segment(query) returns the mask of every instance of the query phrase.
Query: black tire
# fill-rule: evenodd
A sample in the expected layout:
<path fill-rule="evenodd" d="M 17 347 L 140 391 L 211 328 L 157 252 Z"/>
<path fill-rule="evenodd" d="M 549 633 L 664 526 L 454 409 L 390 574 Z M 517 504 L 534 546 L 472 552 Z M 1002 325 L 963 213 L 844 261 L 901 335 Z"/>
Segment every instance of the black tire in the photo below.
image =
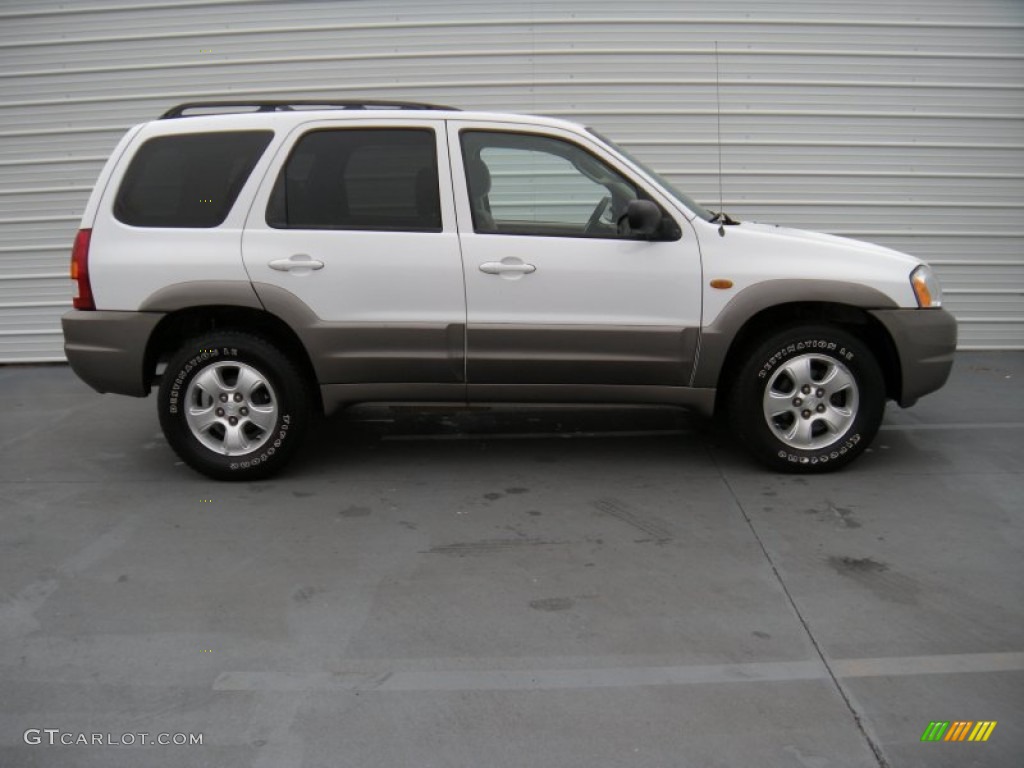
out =
<path fill-rule="evenodd" d="M 874 356 L 866 345 L 847 331 L 825 325 L 807 325 L 781 331 L 748 348 L 731 388 L 728 407 L 732 429 L 758 460 L 775 470 L 793 472 L 822 472 L 837 469 L 849 463 L 869 446 L 881 424 L 886 396 L 884 379 Z"/>
<path fill-rule="evenodd" d="M 180 458 L 193 469 L 214 479 L 231 480 L 253 480 L 269 477 L 283 468 L 300 444 L 310 419 L 311 395 L 306 382 L 288 357 L 264 339 L 243 332 L 221 331 L 198 336 L 185 343 L 169 361 L 159 389 L 158 404 L 160 423 L 168 442 Z"/>

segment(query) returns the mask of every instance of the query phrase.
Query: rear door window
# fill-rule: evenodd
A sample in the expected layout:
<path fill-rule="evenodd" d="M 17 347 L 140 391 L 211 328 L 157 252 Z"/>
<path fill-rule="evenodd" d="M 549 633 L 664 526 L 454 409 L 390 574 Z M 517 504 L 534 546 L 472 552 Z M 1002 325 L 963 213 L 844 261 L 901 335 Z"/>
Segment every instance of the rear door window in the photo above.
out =
<path fill-rule="evenodd" d="M 137 151 L 124 176 L 114 204 L 114 216 L 124 224 L 140 227 L 211 228 L 223 223 L 252 170 L 273 136 L 272 131 L 233 131 L 165 136 L 149 139 Z"/>
<path fill-rule="evenodd" d="M 431 129 L 406 128 L 315 130 L 304 135 L 296 144 L 275 184 L 267 210 L 267 223 L 275 228 L 440 232 L 442 227 L 435 132 Z"/>

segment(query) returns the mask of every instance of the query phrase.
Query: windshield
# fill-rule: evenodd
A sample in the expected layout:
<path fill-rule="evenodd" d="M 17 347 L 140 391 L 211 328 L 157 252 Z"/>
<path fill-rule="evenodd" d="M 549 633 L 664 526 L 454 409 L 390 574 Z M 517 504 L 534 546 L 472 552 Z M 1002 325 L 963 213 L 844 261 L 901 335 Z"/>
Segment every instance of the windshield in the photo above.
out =
<path fill-rule="evenodd" d="M 679 190 L 669 181 L 634 156 L 629 152 L 593 128 L 587 127 L 587 131 L 601 140 L 638 167 L 657 182 L 665 191 L 669 193 L 688 209 L 706 221 L 711 221 L 715 215 L 697 203 L 691 198 Z"/>

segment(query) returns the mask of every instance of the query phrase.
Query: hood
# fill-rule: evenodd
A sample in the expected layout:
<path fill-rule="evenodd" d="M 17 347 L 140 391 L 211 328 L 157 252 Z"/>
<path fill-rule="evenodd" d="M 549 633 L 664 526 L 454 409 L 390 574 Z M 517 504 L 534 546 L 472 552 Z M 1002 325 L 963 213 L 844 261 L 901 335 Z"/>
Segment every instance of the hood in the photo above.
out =
<path fill-rule="evenodd" d="M 924 262 L 920 259 L 896 250 L 875 244 L 838 236 L 782 226 L 749 221 L 743 221 L 738 225 L 725 229 L 740 229 L 745 232 L 807 245 L 817 245 L 822 254 L 829 253 L 846 258 L 855 258 L 859 255 L 864 257 L 883 258 L 905 267 L 909 270 Z"/>

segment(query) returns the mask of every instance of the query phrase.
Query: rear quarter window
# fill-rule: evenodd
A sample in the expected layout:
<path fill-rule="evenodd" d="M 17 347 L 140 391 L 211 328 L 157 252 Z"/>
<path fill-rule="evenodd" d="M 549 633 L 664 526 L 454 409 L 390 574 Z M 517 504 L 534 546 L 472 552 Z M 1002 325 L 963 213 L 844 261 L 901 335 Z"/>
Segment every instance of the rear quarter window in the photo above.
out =
<path fill-rule="evenodd" d="M 273 136 L 272 131 L 234 131 L 166 136 L 149 139 L 138 150 L 129 165 L 115 199 L 114 214 L 119 221 L 132 226 L 143 227 L 209 228 L 218 226 L 225 220 L 246 180 Z"/>

